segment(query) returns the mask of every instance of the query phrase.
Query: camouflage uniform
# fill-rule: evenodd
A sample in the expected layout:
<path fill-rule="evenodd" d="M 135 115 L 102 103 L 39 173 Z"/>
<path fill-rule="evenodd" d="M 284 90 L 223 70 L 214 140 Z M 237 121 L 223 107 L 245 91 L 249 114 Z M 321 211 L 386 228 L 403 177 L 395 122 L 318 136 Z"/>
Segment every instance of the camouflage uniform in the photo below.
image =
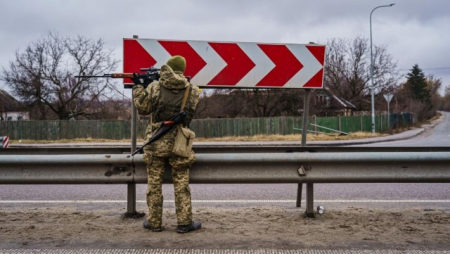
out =
<path fill-rule="evenodd" d="M 186 158 L 180 157 L 172 154 L 175 137 L 178 129 L 174 127 L 171 131 L 144 149 L 144 161 L 147 166 L 148 179 L 147 200 L 149 211 L 148 221 L 150 226 L 155 227 L 161 227 L 162 221 L 163 200 L 162 189 L 163 174 L 165 169 L 166 161 L 172 166 L 172 175 L 174 186 L 175 199 L 177 219 L 178 225 L 186 225 L 192 223 L 192 214 L 191 197 L 189 185 L 189 169 L 196 159 L 193 150 L 190 156 Z M 191 89 L 189 98 L 188 98 L 185 109 L 187 116 L 183 125 L 188 126 L 194 114 L 199 98 L 199 88 L 190 84 L 181 72 L 172 70 L 168 65 L 161 66 L 161 77 L 159 81 L 155 81 L 146 88 L 140 85 L 134 86 L 133 90 L 134 102 L 139 114 L 144 115 L 152 114 L 149 124 L 146 130 L 146 140 L 150 139 L 162 121 L 168 119 L 164 116 L 171 115 L 180 111 L 181 101 L 186 89 Z M 177 105 L 165 105 L 170 103 L 164 102 L 162 95 L 164 93 L 174 97 Z"/>

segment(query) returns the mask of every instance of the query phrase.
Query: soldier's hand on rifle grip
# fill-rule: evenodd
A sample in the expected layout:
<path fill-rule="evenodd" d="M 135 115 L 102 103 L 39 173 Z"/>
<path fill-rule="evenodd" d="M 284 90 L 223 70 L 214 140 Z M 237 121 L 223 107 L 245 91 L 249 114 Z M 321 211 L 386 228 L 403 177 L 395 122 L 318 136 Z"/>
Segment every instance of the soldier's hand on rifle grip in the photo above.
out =
<path fill-rule="evenodd" d="M 135 73 L 133 73 L 133 77 L 132 80 L 135 85 L 143 85 L 145 89 L 150 84 L 152 80 L 146 75 L 142 75 Z"/>
<path fill-rule="evenodd" d="M 133 73 L 133 78 L 131 78 L 131 79 L 135 85 L 143 85 L 139 74 L 135 73 Z"/>
<path fill-rule="evenodd" d="M 143 80 L 142 85 L 143 83 L 144 88 L 148 88 L 147 87 L 152 81 L 149 77 L 148 75 L 143 75 Z"/>

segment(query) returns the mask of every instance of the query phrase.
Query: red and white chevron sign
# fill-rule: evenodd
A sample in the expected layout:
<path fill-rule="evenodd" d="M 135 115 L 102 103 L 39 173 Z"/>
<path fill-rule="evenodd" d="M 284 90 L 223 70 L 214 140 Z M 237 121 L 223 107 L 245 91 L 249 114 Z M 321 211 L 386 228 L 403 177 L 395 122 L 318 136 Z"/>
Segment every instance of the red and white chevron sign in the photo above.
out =
<path fill-rule="evenodd" d="M 325 46 L 314 44 L 268 44 L 241 42 L 217 42 L 195 41 L 174 41 L 150 39 L 124 39 L 124 73 L 140 72 L 140 69 L 152 66 L 159 68 L 173 55 L 180 55 L 186 58 L 187 65 L 185 75 L 191 77 L 191 83 L 201 87 L 269 88 L 323 88 L 323 70 L 325 55 Z M 124 83 L 132 83 L 131 80 L 125 80 Z"/>
<path fill-rule="evenodd" d="M 0 136 L 0 141 L 2 141 L 2 148 L 7 148 L 9 145 L 9 137 L 7 136 L 2 136 L 1 138 Z"/>

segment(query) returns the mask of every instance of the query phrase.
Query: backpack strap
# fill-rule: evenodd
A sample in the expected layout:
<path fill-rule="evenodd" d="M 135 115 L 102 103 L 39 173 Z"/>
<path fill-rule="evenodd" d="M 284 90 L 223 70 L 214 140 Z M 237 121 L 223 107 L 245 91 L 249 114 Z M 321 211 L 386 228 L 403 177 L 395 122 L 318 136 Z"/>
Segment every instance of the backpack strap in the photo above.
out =
<path fill-rule="evenodd" d="M 183 110 L 186 104 L 189 93 L 190 95 L 191 87 L 191 86 L 190 83 L 188 88 L 187 86 L 183 97 L 182 103 L 180 109 L 180 111 L 184 111 Z"/>

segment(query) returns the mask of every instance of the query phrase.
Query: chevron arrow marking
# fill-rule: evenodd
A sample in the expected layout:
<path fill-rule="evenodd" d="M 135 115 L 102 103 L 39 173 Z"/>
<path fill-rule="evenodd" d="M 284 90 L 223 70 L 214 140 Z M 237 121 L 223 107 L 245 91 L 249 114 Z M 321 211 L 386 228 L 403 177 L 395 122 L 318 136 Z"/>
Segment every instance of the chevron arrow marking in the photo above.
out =
<path fill-rule="evenodd" d="M 155 65 L 156 61 L 140 43 L 136 40 L 124 40 L 124 66 L 123 71 L 126 73 L 132 73 L 136 72 L 136 73 L 140 72 L 140 68 L 146 68 Z M 131 79 L 124 79 L 124 83 L 132 83 Z"/>
<path fill-rule="evenodd" d="M 171 56 L 160 43 L 156 40 L 143 40 L 139 39 L 138 41 L 145 50 L 154 58 L 156 62 L 154 64 L 155 67 L 159 68 L 164 64 L 167 62 L 167 61 Z M 148 63 L 145 65 L 141 67 L 149 67 L 153 65 L 147 66 L 149 65 Z"/>
<path fill-rule="evenodd" d="M 227 66 L 220 71 L 207 85 L 225 85 L 234 86 L 256 65 L 236 43 L 209 43 L 214 50 L 222 57 L 227 64 Z"/>
<path fill-rule="evenodd" d="M 323 68 L 325 60 L 325 47 L 315 46 L 308 46 L 310 45 L 306 46 L 306 47 L 316 59 L 320 64 L 321 66 L 320 70 L 302 87 L 307 88 L 322 88 L 323 84 L 323 73 L 324 69 Z"/>
<path fill-rule="evenodd" d="M 244 52 L 252 61 L 252 62 L 256 63 L 255 67 L 251 69 L 252 70 L 246 74 L 236 85 L 238 87 L 254 87 L 254 85 L 250 86 L 249 84 L 256 84 L 273 69 L 275 65 L 265 53 L 261 49 L 256 43 L 238 43 L 239 46 Z"/>
<path fill-rule="evenodd" d="M 273 62 L 275 66 L 265 77 L 256 84 L 257 87 L 268 86 L 283 87 L 303 66 L 299 61 L 285 45 L 273 45 L 257 44 L 264 52 Z"/>
<path fill-rule="evenodd" d="M 189 43 L 192 48 L 199 54 L 202 59 L 207 63 L 205 67 L 200 70 L 195 76 L 192 76 L 191 82 L 194 84 L 200 84 L 205 85 L 209 83 L 216 75 L 228 65 L 220 56 L 211 46 L 208 42 L 200 41 L 190 41 Z"/>
<path fill-rule="evenodd" d="M 176 55 L 180 55 L 185 58 L 187 63 L 186 65 L 186 69 L 184 74 L 187 76 L 194 77 L 200 70 L 206 66 L 206 63 L 200 55 L 186 42 L 164 41 L 158 41 L 168 53 L 172 56 Z"/>
<path fill-rule="evenodd" d="M 300 84 L 305 84 L 315 76 L 315 74 L 319 72 L 322 68 L 321 64 L 305 45 L 289 45 L 287 46 L 297 59 L 301 59 L 303 62 L 307 62 L 308 64 L 289 80 L 285 86 L 286 87 L 297 86 Z"/>

